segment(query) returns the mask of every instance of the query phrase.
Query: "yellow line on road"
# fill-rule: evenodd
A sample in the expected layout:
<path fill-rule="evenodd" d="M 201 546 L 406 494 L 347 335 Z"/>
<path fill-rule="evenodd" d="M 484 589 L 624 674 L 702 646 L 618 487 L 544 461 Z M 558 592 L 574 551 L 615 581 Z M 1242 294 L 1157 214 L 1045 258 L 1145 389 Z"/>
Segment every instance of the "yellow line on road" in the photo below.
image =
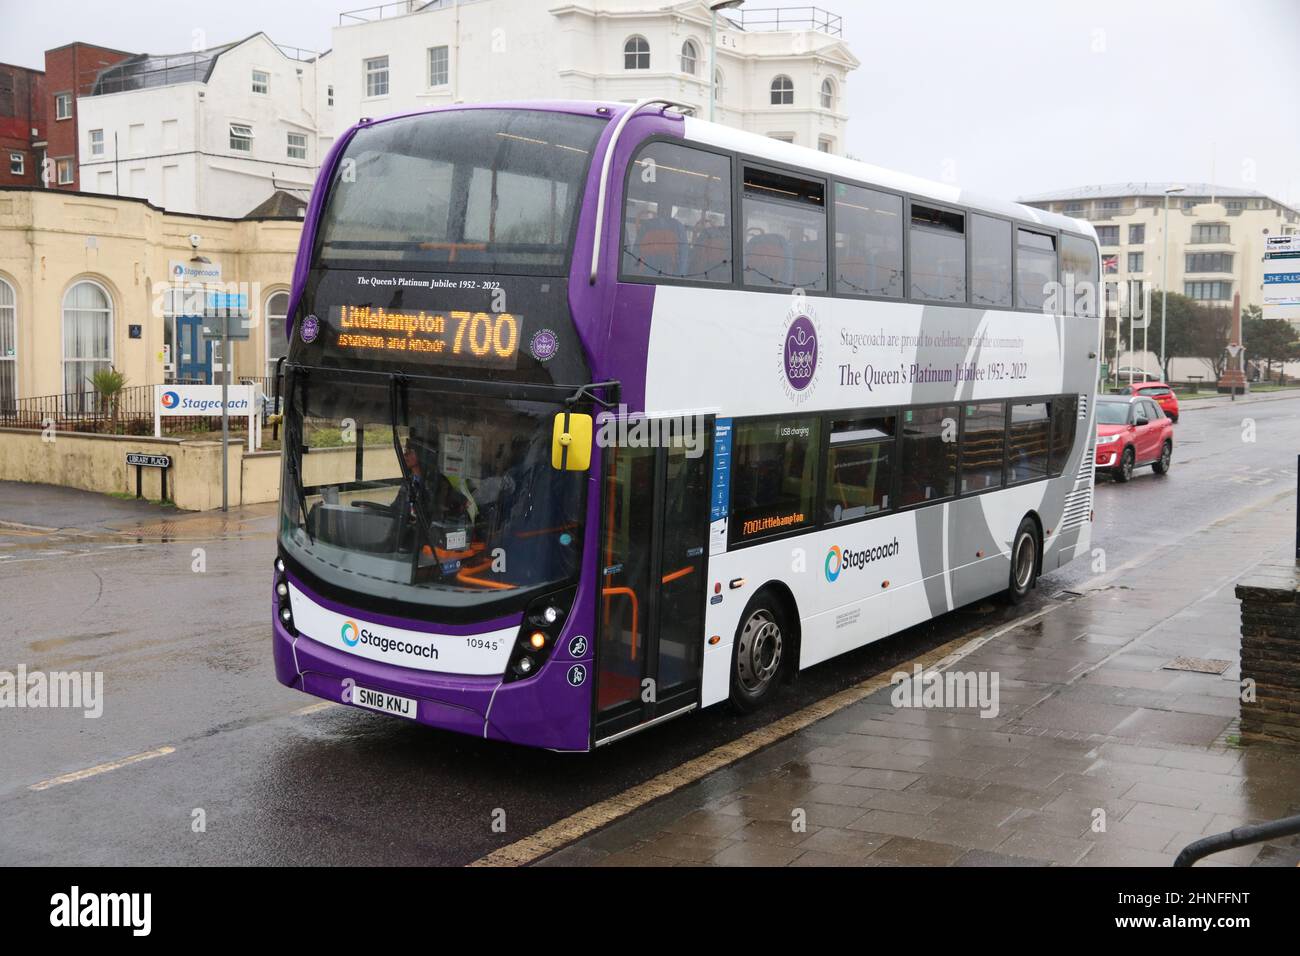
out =
<path fill-rule="evenodd" d="M 910 672 L 917 663 L 924 669 L 946 669 L 994 639 L 1058 609 L 1064 605 L 1054 605 L 973 638 L 958 638 L 893 668 L 889 672 L 876 675 L 660 774 L 648 781 L 586 808 L 514 843 L 502 847 L 472 862 L 469 866 L 517 866 L 526 865 L 615 821 L 650 803 L 789 736 L 889 686 L 894 672 Z"/>
<path fill-rule="evenodd" d="M 29 790 L 42 791 L 58 785 L 79 781 L 133 764 L 173 753 L 176 749 L 171 746 L 164 746 L 153 750 L 144 752 L 106 763 L 54 777 L 29 786 Z"/>
<path fill-rule="evenodd" d="M 311 704 L 298 709 L 291 713 L 295 716 L 303 716 L 340 706 L 342 706 L 331 701 L 322 701 L 317 703 Z"/>

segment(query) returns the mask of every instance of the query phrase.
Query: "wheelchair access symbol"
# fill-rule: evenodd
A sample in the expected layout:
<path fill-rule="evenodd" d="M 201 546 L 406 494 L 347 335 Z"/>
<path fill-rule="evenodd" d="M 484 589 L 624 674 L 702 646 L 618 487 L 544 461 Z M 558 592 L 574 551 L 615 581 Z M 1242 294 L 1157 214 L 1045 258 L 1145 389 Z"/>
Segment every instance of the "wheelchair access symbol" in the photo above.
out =
<path fill-rule="evenodd" d="M 575 664 L 567 671 L 567 678 L 570 685 L 576 687 L 581 686 L 585 681 L 587 674 L 586 668 L 580 664 Z"/>
<path fill-rule="evenodd" d="M 569 645 L 569 652 L 572 658 L 581 658 L 587 653 L 587 639 L 580 635 L 573 638 Z"/>

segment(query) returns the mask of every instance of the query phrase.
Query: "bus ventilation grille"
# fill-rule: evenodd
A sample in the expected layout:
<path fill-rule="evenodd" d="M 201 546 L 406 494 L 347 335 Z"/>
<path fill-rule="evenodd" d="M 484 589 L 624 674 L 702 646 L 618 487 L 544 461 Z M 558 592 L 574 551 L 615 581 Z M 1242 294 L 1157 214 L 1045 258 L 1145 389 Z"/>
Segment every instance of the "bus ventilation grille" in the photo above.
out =
<path fill-rule="evenodd" d="M 1086 420 L 1088 417 L 1088 410 L 1089 398 L 1086 393 L 1080 393 L 1078 407 L 1079 408 L 1078 415 L 1078 420 Z"/>
<path fill-rule="evenodd" d="M 1090 478 L 1093 471 L 1095 450 L 1090 442 L 1085 451 L 1077 477 L 1078 480 L 1086 480 Z"/>
<path fill-rule="evenodd" d="M 1091 510 L 1092 496 L 1092 490 L 1090 486 L 1070 493 L 1065 497 L 1063 516 L 1059 527 L 1060 531 L 1071 530 L 1087 524 Z"/>

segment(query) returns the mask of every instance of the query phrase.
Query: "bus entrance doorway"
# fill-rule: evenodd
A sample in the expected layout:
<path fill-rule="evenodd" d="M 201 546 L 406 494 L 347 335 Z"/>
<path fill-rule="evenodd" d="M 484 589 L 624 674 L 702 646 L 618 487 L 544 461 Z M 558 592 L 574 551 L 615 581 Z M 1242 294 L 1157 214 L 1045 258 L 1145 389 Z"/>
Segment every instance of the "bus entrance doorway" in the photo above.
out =
<path fill-rule="evenodd" d="M 604 454 L 602 488 L 603 525 L 600 543 L 600 599 L 597 607 L 598 629 L 595 740 L 598 745 L 698 705 L 701 672 L 707 561 L 712 419 L 699 418 L 693 424 L 703 427 L 688 446 L 607 448 Z"/>

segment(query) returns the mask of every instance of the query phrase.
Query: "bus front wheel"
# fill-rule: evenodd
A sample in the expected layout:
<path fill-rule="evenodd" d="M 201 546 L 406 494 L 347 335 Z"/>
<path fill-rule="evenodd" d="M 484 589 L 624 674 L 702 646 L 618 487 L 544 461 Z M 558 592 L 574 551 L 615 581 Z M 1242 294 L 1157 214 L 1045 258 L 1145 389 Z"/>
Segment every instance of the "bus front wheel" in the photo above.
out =
<path fill-rule="evenodd" d="M 1011 604 L 1018 604 L 1025 600 L 1035 584 L 1038 571 L 1039 545 L 1037 526 L 1032 518 L 1026 516 L 1021 522 L 1013 540 L 1011 552 L 1011 563 L 1007 595 Z"/>
<path fill-rule="evenodd" d="M 751 602 L 742 616 L 733 645 L 733 667 L 730 698 L 732 705 L 741 713 L 749 713 L 762 707 L 774 697 L 790 644 L 791 633 L 783 606 L 769 594 L 760 593 Z"/>

